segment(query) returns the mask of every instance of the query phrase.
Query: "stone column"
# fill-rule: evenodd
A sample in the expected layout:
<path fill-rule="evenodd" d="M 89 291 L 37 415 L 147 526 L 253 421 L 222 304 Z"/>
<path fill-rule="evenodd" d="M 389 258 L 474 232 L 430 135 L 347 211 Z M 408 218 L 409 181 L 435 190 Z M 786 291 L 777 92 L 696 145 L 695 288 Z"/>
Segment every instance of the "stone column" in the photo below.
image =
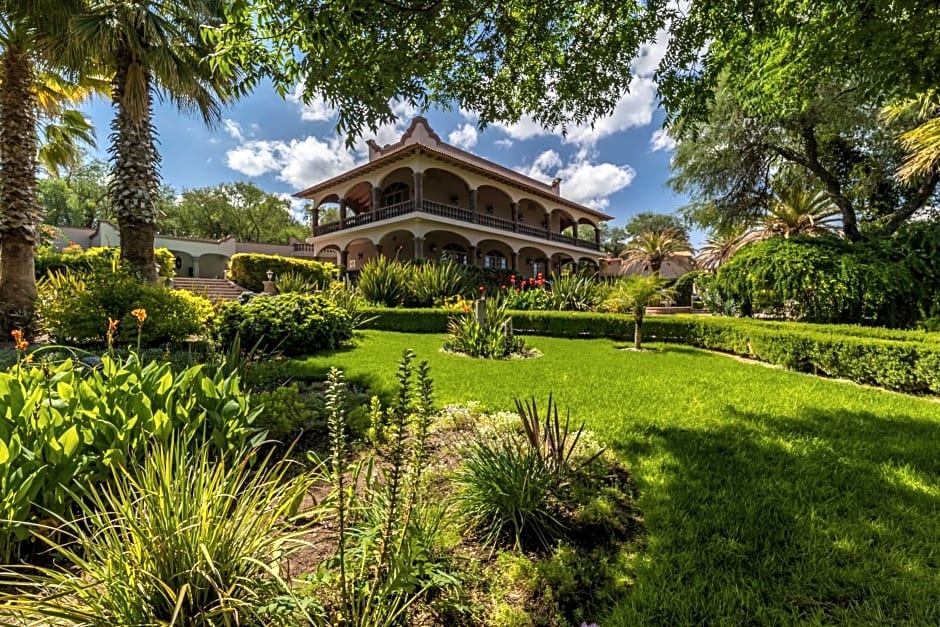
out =
<path fill-rule="evenodd" d="M 546 211 L 545 216 L 545 225 L 546 237 L 550 239 L 551 227 L 551 213 Z"/>
<path fill-rule="evenodd" d="M 599 250 L 601 238 L 601 232 L 599 228 L 599 226 L 595 226 L 595 231 L 594 235 L 595 243 Z"/>
<path fill-rule="evenodd" d="M 579 226 L 577 221 L 575 221 L 572 228 L 572 233 L 575 239 L 576 244 L 577 243 L 579 236 Z"/>
<path fill-rule="evenodd" d="M 518 232 L 519 212 L 518 202 L 512 202 L 510 205 L 511 210 L 512 222 L 512 228 L 514 232 Z"/>
<path fill-rule="evenodd" d="M 470 246 L 468 249 L 468 265 L 477 266 L 477 246 Z"/>
<path fill-rule="evenodd" d="M 348 269 L 348 262 L 349 250 L 342 250 L 340 254 L 340 262 L 342 267 Z"/>
<path fill-rule="evenodd" d="M 371 218 L 373 222 L 376 221 L 376 213 L 380 203 L 381 197 L 381 191 L 379 187 L 373 185 L 371 192 Z"/>
<path fill-rule="evenodd" d="M 199 272 L 199 257 L 197 256 L 193 256 L 193 277 L 198 278 L 200 277 Z"/>
<path fill-rule="evenodd" d="M 476 221 L 476 216 L 478 208 L 477 206 L 478 202 L 478 193 L 477 189 L 468 189 L 469 197 L 469 208 L 472 214 L 472 218 L 475 223 Z"/>
<path fill-rule="evenodd" d="M 381 256 L 383 252 L 383 245 L 381 244 L 377 244 L 374 246 L 376 253 L 377 256 Z"/>
<path fill-rule="evenodd" d="M 346 229 L 347 213 L 347 202 L 345 198 L 341 199 L 339 204 L 340 222 L 340 229 Z"/>
<path fill-rule="evenodd" d="M 420 212 L 423 208 L 423 202 L 424 198 L 423 189 L 423 172 L 413 172 L 414 182 L 414 194 L 415 210 Z"/>
<path fill-rule="evenodd" d="M 518 252 L 511 252 L 511 269 L 513 273 L 518 273 Z"/>
<path fill-rule="evenodd" d="M 415 259 L 424 258 L 424 238 L 415 236 L 414 241 L 414 255 Z"/>

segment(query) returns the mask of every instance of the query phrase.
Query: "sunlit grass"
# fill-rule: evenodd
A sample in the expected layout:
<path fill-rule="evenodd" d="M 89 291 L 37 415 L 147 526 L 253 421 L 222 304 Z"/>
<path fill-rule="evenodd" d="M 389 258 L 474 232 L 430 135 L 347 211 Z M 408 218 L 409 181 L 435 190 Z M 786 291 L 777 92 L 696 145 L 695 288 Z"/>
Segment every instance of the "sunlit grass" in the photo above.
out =
<path fill-rule="evenodd" d="M 770 624 L 938 624 L 940 613 L 940 403 L 751 364 L 685 347 L 657 346 L 655 351 L 635 353 L 612 341 L 529 338 L 544 357 L 517 361 L 475 360 L 439 352 L 444 336 L 366 332 L 356 348 L 291 363 L 297 376 L 324 376 L 330 364 L 345 368 L 348 377 L 385 394 L 393 390 L 395 363 L 406 347 L 430 362 L 439 403 L 478 400 L 495 409 L 511 409 L 513 396 L 546 399 L 549 392 L 620 454 L 636 476 L 648 536 L 625 576 L 636 580 L 635 586 L 601 625 Z"/>

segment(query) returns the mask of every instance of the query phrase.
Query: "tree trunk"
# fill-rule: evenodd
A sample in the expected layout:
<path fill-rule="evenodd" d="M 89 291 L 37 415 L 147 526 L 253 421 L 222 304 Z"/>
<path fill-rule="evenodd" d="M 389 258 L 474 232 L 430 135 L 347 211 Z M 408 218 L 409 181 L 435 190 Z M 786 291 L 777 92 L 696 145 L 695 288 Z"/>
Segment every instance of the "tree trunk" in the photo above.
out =
<path fill-rule="evenodd" d="M 634 336 L 634 349 L 638 351 L 641 350 L 642 332 L 642 328 L 643 316 L 634 316 L 635 323 Z"/>
<path fill-rule="evenodd" d="M 157 200 L 159 196 L 158 152 L 156 148 L 152 123 L 152 98 L 150 75 L 139 64 L 125 45 L 115 54 L 118 62 L 112 85 L 112 97 L 116 112 L 111 128 L 112 179 L 110 185 L 112 207 L 118 221 L 121 239 L 121 257 L 146 282 L 155 283 L 157 279 L 155 267 L 154 240 L 156 230 Z M 137 80 L 142 76 L 145 87 L 128 94 L 128 77 L 133 74 Z"/>
<path fill-rule="evenodd" d="M 0 65 L 0 172 L 0 332 L 5 337 L 12 328 L 28 328 L 32 320 L 37 294 L 35 281 L 34 250 L 37 234 L 36 228 L 41 216 L 37 195 L 36 175 L 37 165 L 36 99 L 32 64 L 27 55 L 11 45 L 4 51 Z"/>

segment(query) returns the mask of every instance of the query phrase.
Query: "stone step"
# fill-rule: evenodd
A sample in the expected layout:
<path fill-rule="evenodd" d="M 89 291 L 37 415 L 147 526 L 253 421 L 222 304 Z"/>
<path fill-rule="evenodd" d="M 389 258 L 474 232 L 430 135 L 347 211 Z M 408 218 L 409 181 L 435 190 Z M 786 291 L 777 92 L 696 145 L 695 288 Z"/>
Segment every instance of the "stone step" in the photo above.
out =
<path fill-rule="evenodd" d="M 173 280 L 173 288 L 189 291 L 196 294 L 204 296 L 213 301 L 229 301 L 237 299 L 246 290 L 233 282 L 223 279 L 217 279 L 182 277 L 178 277 Z"/>

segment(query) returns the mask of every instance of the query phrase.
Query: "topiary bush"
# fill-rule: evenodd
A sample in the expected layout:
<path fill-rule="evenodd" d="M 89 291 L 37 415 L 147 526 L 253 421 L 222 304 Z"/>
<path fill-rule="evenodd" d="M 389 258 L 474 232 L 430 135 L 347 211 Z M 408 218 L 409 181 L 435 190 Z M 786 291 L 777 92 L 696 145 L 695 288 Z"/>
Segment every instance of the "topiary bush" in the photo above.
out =
<path fill-rule="evenodd" d="M 260 350 L 281 352 L 288 355 L 311 354 L 320 351 L 334 349 L 352 338 L 353 327 L 351 318 L 347 312 L 324 296 L 291 293 L 274 296 L 261 295 L 244 304 L 234 302 L 225 304 L 220 308 L 214 331 L 216 338 L 225 346 L 230 345 L 239 335 L 242 346 L 258 346 Z"/>
<path fill-rule="evenodd" d="M 154 345 L 184 340 L 191 336 L 205 333 L 214 313 L 211 303 L 205 298 L 186 292 L 145 284 L 127 270 L 119 269 L 115 271 L 97 272 L 83 275 L 71 270 L 53 272 L 38 283 L 37 311 L 41 328 L 58 342 L 77 345 L 103 343 L 110 319 L 119 320 L 116 338 L 117 344 L 136 344 L 138 337 L 137 324 L 130 311 L 140 308 L 147 311 L 149 321 L 141 330 L 140 339 L 142 345 Z"/>
<path fill-rule="evenodd" d="M 272 271 L 276 279 L 282 275 L 292 274 L 316 285 L 319 290 L 325 288 L 329 282 L 338 276 L 338 269 L 332 264 L 303 259 L 255 253 L 240 253 L 233 256 L 229 262 L 228 278 L 246 289 L 260 293 L 263 289 L 263 283 L 267 278 L 267 272 Z"/>

